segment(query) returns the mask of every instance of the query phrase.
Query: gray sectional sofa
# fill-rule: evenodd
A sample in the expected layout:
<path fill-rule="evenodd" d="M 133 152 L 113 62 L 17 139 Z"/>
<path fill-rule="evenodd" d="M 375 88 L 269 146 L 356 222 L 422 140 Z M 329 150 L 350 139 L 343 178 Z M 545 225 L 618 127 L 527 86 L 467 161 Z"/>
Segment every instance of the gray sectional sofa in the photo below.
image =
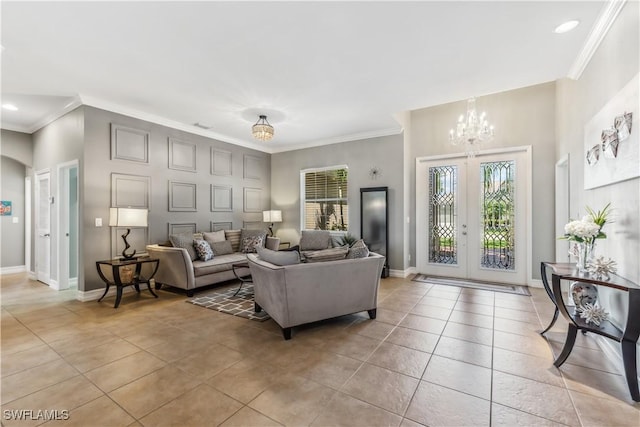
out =
<path fill-rule="evenodd" d="M 239 251 L 236 246 L 234 252 L 215 256 L 211 260 L 205 261 L 194 259 L 192 251 L 184 247 L 178 247 L 153 244 L 146 247 L 149 256 L 160 260 L 158 271 L 155 276 L 156 288 L 166 285 L 185 290 L 189 297 L 193 296 L 196 289 L 202 287 L 230 280 L 236 278 L 232 266 L 247 261 L 247 254 Z M 266 237 L 264 246 L 277 249 L 279 243 L 279 238 Z M 235 270 L 240 275 L 248 275 L 249 271 L 248 267 L 240 267 Z"/>

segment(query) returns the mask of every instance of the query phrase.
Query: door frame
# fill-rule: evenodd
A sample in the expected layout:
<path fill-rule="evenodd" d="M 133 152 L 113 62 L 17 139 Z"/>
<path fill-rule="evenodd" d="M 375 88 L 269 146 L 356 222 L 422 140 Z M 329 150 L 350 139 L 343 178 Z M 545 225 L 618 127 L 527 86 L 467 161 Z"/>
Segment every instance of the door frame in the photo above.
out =
<path fill-rule="evenodd" d="M 24 212 L 25 248 L 25 267 L 30 279 L 36 280 L 35 265 L 32 271 L 31 258 L 32 232 L 32 223 L 31 225 L 32 213 L 31 209 L 32 203 L 32 180 L 31 176 L 25 176 L 25 208 Z"/>
<path fill-rule="evenodd" d="M 476 155 L 481 156 L 497 154 L 506 154 L 516 152 L 524 152 L 525 156 L 525 162 L 527 167 L 526 176 L 525 214 L 526 252 L 526 264 L 525 279 L 528 285 L 534 285 L 533 272 L 533 262 L 532 258 L 533 254 L 532 209 L 532 186 L 533 182 L 532 153 L 532 145 L 520 146 L 482 150 Z M 417 232 L 422 224 L 423 229 L 426 229 L 425 219 L 421 217 L 419 210 L 419 205 L 418 200 L 421 199 L 420 193 L 421 177 L 418 172 L 421 163 L 432 161 L 466 158 L 466 154 L 462 153 L 453 153 L 450 154 L 416 157 L 415 170 L 415 194 L 416 204 L 414 213 L 416 218 L 416 269 L 418 266 L 418 261 L 420 257 L 426 255 L 427 250 L 426 245 L 426 241 L 422 243 L 418 237 Z"/>
<path fill-rule="evenodd" d="M 46 168 L 34 172 L 34 180 L 35 190 L 34 194 L 35 208 L 34 234 L 35 252 L 34 268 L 36 280 L 44 283 L 49 286 L 55 285 L 55 281 L 51 277 L 51 233 L 52 229 L 51 218 L 51 207 L 49 211 L 49 244 L 48 246 L 49 250 L 48 263 L 49 261 L 48 270 L 48 277 L 44 278 L 39 277 L 39 266 L 40 252 L 41 248 L 38 242 L 39 236 L 38 230 L 40 225 L 39 222 L 40 214 L 40 181 L 39 177 L 46 174 L 48 175 L 49 185 L 49 199 L 51 199 L 51 172 L 50 168 Z"/>
<path fill-rule="evenodd" d="M 564 225 L 569 222 L 570 212 L 570 198 L 571 194 L 570 183 L 570 155 L 566 153 L 555 165 L 555 235 L 560 236 L 564 235 Z M 570 244 L 569 240 L 556 239 L 555 248 L 555 257 L 556 262 L 570 262 L 569 250 Z"/>
<path fill-rule="evenodd" d="M 57 219 L 56 228 L 58 257 L 57 258 L 58 263 L 57 267 L 58 275 L 57 285 L 52 287 L 58 290 L 62 290 L 70 288 L 70 274 L 69 270 L 70 252 L 70 242 L 67 235 L 70 227 L 69 220 L 69 201 L 70 195 L 69 190 L 70 170 L 75 168 L 79 173 L 79 163 L 77 159 L 67 162 L 61 163 L 57 165 L 57 175 L 58 179 L 56 193 L 56 205 Z M 78 236 L 79 226 L 77 223 L 75 236 Z M 76 258 L 79 258 L 79 253 L 75 253 Z"/>

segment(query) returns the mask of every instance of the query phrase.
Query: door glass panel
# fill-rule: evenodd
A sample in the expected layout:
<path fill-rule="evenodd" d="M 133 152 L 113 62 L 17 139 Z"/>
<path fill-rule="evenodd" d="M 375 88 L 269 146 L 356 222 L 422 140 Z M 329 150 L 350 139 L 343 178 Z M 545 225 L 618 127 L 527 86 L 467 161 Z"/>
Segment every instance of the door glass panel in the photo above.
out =
<path fill-rule="evenodd" d="M 428 175 L 429 196 L 428 217 L 429 236 L 428 249 L 429 262 L 443 264 L 457 264 L 457 243 L 456 238 L 457 214 L 456 199 L 458 171 L 456 165 L 446 166 L 430 167 Z"/>
<path fill-rule="evenodd" d="M 480 220 L 481 228 L 480 236 L 481 242 L 481 266 L 484 268 L 504 270 L 515 270 L 515 182 L 515 160 L 481 163 L 480 169 L 481 195 L 481 216 Z"/>

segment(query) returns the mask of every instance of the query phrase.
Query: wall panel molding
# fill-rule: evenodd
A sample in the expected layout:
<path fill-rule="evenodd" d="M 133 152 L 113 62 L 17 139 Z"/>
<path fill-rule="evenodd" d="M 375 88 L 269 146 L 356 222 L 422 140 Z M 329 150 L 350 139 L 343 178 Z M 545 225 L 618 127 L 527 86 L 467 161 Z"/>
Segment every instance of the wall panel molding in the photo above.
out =
<path fill-rule="evenodd" d="M 197 172 L 197 145 L 194 143 L 183 141 L 169 137 L 168 140 L 168 159 L 169 157 L 168 166 L 169 169 L 179 170 L 191 172 Z"/>
<path fill-rule="evenodd" d="M 232 154 L 230 151 L 222 150 L 211 147 L 211 169 L 210 173 L 213 175 L 222 176 L 232 176 Z"/>
<path fill-rule="evenodd" d="M 111 207 L 121 207 L 144 208 L 150 210 L 151 190 L 151 177 L 147 176 L 130 175 L 126 174 L 111 173 Z"/>
<path fill-rule="evenodd" d="M 197 223 L 179 222 L 168 222 L 168 235 L 174 234 L 191 233 L 196 233 L 197 227 Z"/>
<path fill-rule="evenodd" d="M 250 188 L 244 187 L 244 204 L 243 210 L 248 213 L 255 212 L 262 212 L 262 190 L 257 188 Z"/>
<path fill-rule="evenodd" d="M 231 230 L 233 229 L 233 223 L 231 222 L 215 222 L 211 221 L 210 224 L 210 231 Z"/>
<path fill-rule="evenodd" d="M 111 123 L 111 160 L 123 160 L 148 164 L 149 162 L 149 144 L 150 132 Z"/>
<path fill-rule="evenodd" d="M 197 184 L 193 183 L 174 181 L 169 180 L 169 205 L 168 210 L 175 212 L 197 212 Z"/>
<path fill-rule="evenodd" d="M 262 221 L 243 221 L 243 228 L 248 229 L 256 230 L 260 230 L 265 229 L 264 224 Z"/>
<path fill-rule="evenodd" d="M 246 154 L 245 153 L 243 162 L 244 168 L 243 175 L 245 179 L 262 179 L 264 172 L 264 158 L 262 157 Z"/>
<path fill-rule="evenodd" d="M 211 184 L 211 212 L 233 212 L 233 186 L 223 186 L 219 185 Z"/>

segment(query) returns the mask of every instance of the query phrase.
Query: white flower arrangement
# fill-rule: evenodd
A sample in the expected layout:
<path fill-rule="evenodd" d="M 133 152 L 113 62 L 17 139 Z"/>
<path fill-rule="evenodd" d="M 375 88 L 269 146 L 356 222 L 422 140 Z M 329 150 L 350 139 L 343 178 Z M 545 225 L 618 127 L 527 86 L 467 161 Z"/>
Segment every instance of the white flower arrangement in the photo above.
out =
<path fill-rule="evenodd" d="M 584 241 L 590 241 L 598 235 L 600 231 L 600 226 L 594 222 L 590 216 L 586 216 L 579 220 L 575 220 L 568 223 L 564 226 L 565 235 L 569 240 Z"/>

